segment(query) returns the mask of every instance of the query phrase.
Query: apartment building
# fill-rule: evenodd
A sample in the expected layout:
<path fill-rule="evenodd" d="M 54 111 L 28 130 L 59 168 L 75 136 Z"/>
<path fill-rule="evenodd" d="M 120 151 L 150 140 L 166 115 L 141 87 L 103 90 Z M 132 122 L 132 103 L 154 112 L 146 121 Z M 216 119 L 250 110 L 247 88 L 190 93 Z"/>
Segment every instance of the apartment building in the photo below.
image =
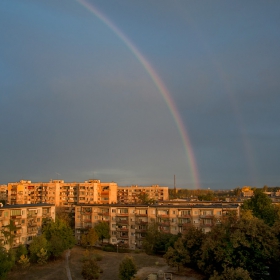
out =
<path fill-rule="evenodd" d="M 161 201 L 168 200 L 169 196 L 168 187 L 158 186 L 160 185 L 142 186 L 133 185 L 129 187 L 118 187 L 117 196 L 118 203 L 135 203 L 139 202 L 139 196 L 144 195 L 146 195 L 148 199 L 149 199 L 157 201 Z"/>
<path fill-rule="evenodd" d="M 118 244 L 132 249 L 141 248 L 143 239 L 145 238 L 146 232 L 151 224 L 156 223 L 161 232 L 174 234 L 183 233 L 192 225 L 202 229 L 205 232 L 210 231 L 213 225 L 219 223 L 226 216 L 229 211 L 235 211 L 239 217 L 239 204 L 207 204 L 165 205 L 132 205 L 116 204 L 114 205 L 77 205 L 75 208 L 75 237 L 79 241 L 83 230 L 90 228 L 100 221 L 108 222 L 110 226 L 110 231 L 111 238 L 107 241 L 113 244 Z"/>
<path fill-rule="evenodd" d="M 0 201 L 5 201 L 6 203 L 7 199 L 7 185 L 0 185 Z"/>
<path fill-rule="evenodd" d="M 241 191 L 242 192 L 242 196 L 245 198 L 249 198 L 253 197 L 254 193 L 252 189 L 250 189 L 252 188 L 248 186 L 244 186 Z"/>
<path fill-rule="evenodd" d="M 32 182 L 28 180 L 21 180 L 18 182 L 12 183 L 8 183 L 8 203 L 12 205 L 19 204 L 26 204 L 49 203 L 54 204 L 57 206 L 65 206 L 72 207 L 78 203 L 90 204 L 97 203 L 103 204 L 106 203 L 117 203 L 117 183 L 113 182 L 107 183 L 92 179 L 87 181 L 78 183 L 76 182 L 64 182 L 64 180 L 51 180 L 48 182 Z"/>
<path fill-rule="evenodd" d="M 41 229 L 44 219 L 55 219 L 55 206 L 51 204 L 25 204 L 23 205 L 8 205 L 0 207 L 0 243 L 2 243 L 7 250 L 12 247 L 16 247 L 22 244 L 29 244 L 35 236 L 41 233 Z"/>

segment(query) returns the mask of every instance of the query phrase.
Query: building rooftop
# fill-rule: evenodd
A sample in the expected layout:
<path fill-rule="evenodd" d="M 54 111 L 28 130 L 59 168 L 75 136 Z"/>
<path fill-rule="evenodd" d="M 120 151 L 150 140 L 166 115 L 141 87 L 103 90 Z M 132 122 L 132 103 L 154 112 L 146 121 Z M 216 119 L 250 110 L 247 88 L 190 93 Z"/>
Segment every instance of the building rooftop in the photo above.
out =
<path fill-rule="evenodd" d="M 55 206 L 55 204 L 43 203 L 39 203 L 37 204 L 23 204 L 5 205 L 2 207 L 0 209 L 7 209 L 16 208 L 31 207 L 40 207 L 51 206 Z"/>

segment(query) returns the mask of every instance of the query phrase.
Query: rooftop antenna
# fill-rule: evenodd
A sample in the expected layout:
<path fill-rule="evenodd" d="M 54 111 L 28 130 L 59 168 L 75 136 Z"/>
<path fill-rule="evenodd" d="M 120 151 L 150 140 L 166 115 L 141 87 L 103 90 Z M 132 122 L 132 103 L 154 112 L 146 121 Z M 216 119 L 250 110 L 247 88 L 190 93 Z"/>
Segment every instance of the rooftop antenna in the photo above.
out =
<path fill-rule="evenodd" d="M 174 174 L 174 193 L 176 193 L 176 179 Z"/>

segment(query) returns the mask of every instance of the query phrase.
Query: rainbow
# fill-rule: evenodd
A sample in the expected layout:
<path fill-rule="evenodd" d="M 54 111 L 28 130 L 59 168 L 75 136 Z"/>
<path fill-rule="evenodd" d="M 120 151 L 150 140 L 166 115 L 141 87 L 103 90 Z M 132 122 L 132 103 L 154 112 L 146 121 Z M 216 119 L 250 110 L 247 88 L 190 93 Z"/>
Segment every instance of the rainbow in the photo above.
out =
<path fill-rule="evenodd" d="M 84 0 L 75 0 L 79 3 L 98 18 L 110 28 L 124 43 L 135 56 L 137 59 L 143 66 L 147 72 L 162 95 L 174 119 L 179 132 L 182 139 L 188 161 L 188 163 L 190 166 L 193 179 L 196 188 L 199 188 L 199 176 L 195 158 L 190 141 L 183 123 L 175 104 L 168 90 L 163 82 L 151 65 L 140 52 L 126 36 L 106 17 L 95 7 L 91 4 Z"/>

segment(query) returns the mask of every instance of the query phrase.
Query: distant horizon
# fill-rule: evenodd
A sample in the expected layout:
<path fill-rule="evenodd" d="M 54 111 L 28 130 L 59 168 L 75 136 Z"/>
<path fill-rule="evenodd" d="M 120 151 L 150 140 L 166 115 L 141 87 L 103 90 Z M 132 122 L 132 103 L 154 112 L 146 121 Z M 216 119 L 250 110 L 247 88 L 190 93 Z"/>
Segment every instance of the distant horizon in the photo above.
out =
<path fill-rule="evenodd" d="M 155 183 L 149 184 L 139 184 L 135 183 L 131 184 L 120 184 L 116 181 L 112 180 L 106 180 L 104 181 L 98 178 L 89 178 L 85 180 L 73 180 L 69 181 L 62 178 L 52 178 L 48 180 L 38 180 L 34 181 L 31 179 L 24 179 L 22 178 L 18 180 L 9 181 L 6 183 L 0 183 L 0 185 L 8 185 L 8 183 L 17 183 L 21 181 L 21 180 L 26 181 L 31 181 L 31 183 L 49 183 L 50 181 L 57 180 L 61 180 L 65 182 L 63 183 L 83 183 L 90 180 L 100 180 L 101 183 L 113 183 L 111 182 L 117 183 L 118 187 L 129 187 L 133 186 L 146 187 L 156 185 L 158 185 L 162 187 L 167 187 L 170 189 L 174 189 L 174 184 L 173 186 L 169 186 L 166 184 L 159 184 Z M 207 187 L 203 188 L 204 187 L 196 188 L 190 188 L 178 186 L 176 186 L 177 191 L 178 190 L 182 189 L 193 190 L 214 190 L 229 191 L 233 190 L 237 188 L 249 187 L 254 188 L 262 188 L 265 186 L 272 188 L 279 187 L 277 186 L 269 186 L 265 184 L 261 187 L 257 187 L 252 185 L 248 185 L 244 184 L 244 185 L 237 186 L 233 188 L 211 188 Z"/>

